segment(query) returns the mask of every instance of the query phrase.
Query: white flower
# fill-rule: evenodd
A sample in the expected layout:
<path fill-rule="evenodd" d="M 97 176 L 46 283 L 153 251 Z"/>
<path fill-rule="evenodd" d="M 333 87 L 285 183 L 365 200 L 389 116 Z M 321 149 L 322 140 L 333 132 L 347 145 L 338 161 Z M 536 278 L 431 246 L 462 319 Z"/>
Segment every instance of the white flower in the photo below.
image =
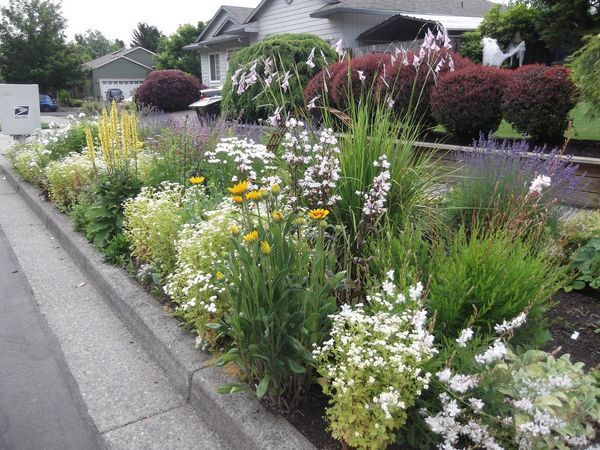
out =
<path fill-rule="evenodd" d="M 269 121 L 272 126 L 277 126 L 281 121 L 281 113 L 282 107 L 278 107 L 275 111 L 273 115 L 269 117 Z"/>
<path fill-rule="evenodd" d="M 337 53 L 340 58 L 341 58 L 344 56 L 343 39 L 339 39 L 341 40 L 337 41 L 334 47 L 335 52 Z"/>
<path fill-rule="evenodd" d="M 460 335 L 456 340 L 457 343 L 459 347 L 466 347 L 466 343 L 471 340 L 474 334 L 472 328 L 467 328 L 462 330 Z"/>
<path fill-rule="evenodd" d="M 290 84 L 289 83 L 289 79 L 291 78 L 291 74 L 290 71 L 287 71 L 284 76 L 283 80 L 281 84 L 281 87 L 285 93 L 289 88 Z"/>
<path fill-rule="evenodd" d="M 366 80 L 366 76 L 364 75 L 364 71 L 360 70 L 357 70 L 357 72 L 359 76 L 359 80 L 362 82 L 364 82 Z"/>
<path fill-rule="evenodd" d="M 524 311 L 508 323 L 505 319 L 502 324 L 498 324 L 493 327 L 496 333 L 500 335 L 504 335 L 522 326 L 526 321 L 527 315 Z"/>
<path fill-rule="evenodd" d="M 482 354 L 476 355 L 475 358 L 476 362 L 484 365 L 488 365 L 493 362 L 502 359 L 505 355 L 507 350 L 505 345 L 501 340 L 497 340 Z"/>
<path fill-rule="evenodd" d="M 541 194 L 543 188 L 545 187 L 549 187 L 551 184 L 551 178 L 547 176 L 543 175 L 538 175 L 532 182 L 529 189 L 529 194 Z"/>
<path fill-rule="evenodd" d="M 320 96 L 315 97 L 312 99 L 310 101 L 307 106 L 307 109 L 310 110 L 315 108 L 317 106 L 315 105 L 316 101 L 322 96 L 318 95 Z"/>
<path fill-rule="evenodd" d="M 316 49 L 313 47 L 307 60 L 306 63 L 310 68 L 314 68 L 315 66 L 314 62 L 315 52 Z"/>

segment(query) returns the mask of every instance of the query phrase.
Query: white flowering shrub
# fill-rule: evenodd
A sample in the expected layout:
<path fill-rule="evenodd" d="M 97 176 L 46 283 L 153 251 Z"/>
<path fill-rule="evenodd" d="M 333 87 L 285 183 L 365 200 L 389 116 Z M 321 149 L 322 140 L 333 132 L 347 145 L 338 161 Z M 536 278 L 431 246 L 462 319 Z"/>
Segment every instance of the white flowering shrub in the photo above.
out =
<path fill-rule="evenodd" d="M 158 189 L 150 187 L 144 187 L 136 197 L 128 200 L 124 203 L 124 217 L 123 230 L 130 243 L 131 255 L 139 261 L 152 265 L 156 271 L 164 277 L 174 269 L 176 258 L 176 250 L 175 243 L 180 226 L 183 220 L 182 209 L 183 200 L 186 190 L 183 186 L 175 183 L 163 182 Z"/>
<path fill-rule="evenodd" d="M 330 339 L 314 350 L 318 371 L 325 379 L 324 392 L 331 397 L 326 413 L 333 436 L 354 448 L 369 449 L 384 449 L 396 439 L 396 431 L 406 422 L 407 412 L 429 383 L 430 374 L 423 370 L 423 366 L 436 352 L 433 343 L 433 337 L 426 328 L 427 314 L 422 307 L 423 287 L 419 284 L 411 289 L 407 297 L 393 283 L 393 273 L 390 272 L 380 291 L 367 297 L 367 304 L 343 305 L 340 312 L 331 316 L 333 324 Z"/>
<path fill-rule="evenodd" d="M 572 364 L 567 354 L 558 359 L 543 351 L 531 350 L 518 355 L 505 346 L 513 331 L 525 323 L 527 317 L 524 313 L 514 319 L 495 326 L 494 330 L 499 336 L 489 346 L 474 357 L 476 371 L 472 374 L 455 373 L 448 367 L 437 373 L 437 381 L 444 387 L 438 398 L 440 409 L 435 415 L 425 411 L 426 422 L 432 431 L 442 438 L 440 448 L 484 448 L 494 450 L 506 448 L 533 449 L 565 449 L 586 447 L 595 435 L 594 427 L 600 420 L 600 407 L 597 402 L 600 392 L 594 377 L 584 372 L 582 363 Z M 459 347 L 464 347 L 473 335 L 471 329 L 464 329 L 457 341 Z"/>
<path fill-rule="evenodd" d="M 32 142 L 19 143 L 12 146 L 7 153 L 7 156 L 21 176 L 27 181 L 38 186 L 42 186 L 44 181 L 44 169 L 50 161 L 50 151 L 42 143 L 31 141 Z"/>
<path fill-rule="evenodd" d="M 218 321 L 224 312 L 224 306 L 219 300 L 220 295 L 223 291 L 223 284 L 217 271 L 217 267 L 223 264 L 230 250 L 229 228 L 234 224 L 235 213 L 230 206 L 224 204 L 218 210 L 205 212 L 206 220 L 193 224 L 185 224 L 180 230 L 176 244 L 177 261 L 174 271 L 167 277 L 164 290 L 177 305 L 177 315 L 183 319 L 189 327 L 194 328 L 198 336 L 198 341 L 204 347 L 215 346 L 216 333 L 205 326 L 209 323 Z"/>
<path fill-rule="evenodd" d="M 102 163 L 100 158 L 96 158 L 95 168 L 88 154 L 72 153 L 61 160 L 50 162 L 45 170 L 45 174 L 47 181 L 47 186 L 50 199 L 60 209 L 64 210 L 76 203 L 81 193 L 89 189 L 95 179 L 96 171 L 100 171 L 102 167 Z"/>
<path fill-rule="evenodd" d="M 277 168 L 274 162 L 275 156 L 265 145 L 259 144 L 250 139 L 244 138 L 230 137 L 232 138 L 222 138 L 217 144 L 215 150 L 205 151 L 201 173 L 206 176 L 209 181 L 216 184 L 222 189 L 234 182 L 249 180 L 254 183 L 262 183 L 271 176 L 276 174 Z"/>

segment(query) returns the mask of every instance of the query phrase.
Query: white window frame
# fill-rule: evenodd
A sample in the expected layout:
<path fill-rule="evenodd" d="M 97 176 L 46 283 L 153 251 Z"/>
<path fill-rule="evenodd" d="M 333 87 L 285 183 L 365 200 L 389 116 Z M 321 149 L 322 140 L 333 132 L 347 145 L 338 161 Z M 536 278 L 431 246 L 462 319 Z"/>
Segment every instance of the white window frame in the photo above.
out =
<path fill-rule="evenodd" d="M 221 63 L 220 58 L 221 60 L 221 54 L 217 52 L 218 53 L 210 53 L 208 54 L 209 64 L 209 80 L 211 83 L 216 82 L 220 82 L 221 80 L 221 69 L 220 65 Z M 212 56 L 216 56 L 217 62 L 215 73 L 218 78 L 217 79 L 213 79 L 212 74 L 213 76 L 213 61 Z"/>

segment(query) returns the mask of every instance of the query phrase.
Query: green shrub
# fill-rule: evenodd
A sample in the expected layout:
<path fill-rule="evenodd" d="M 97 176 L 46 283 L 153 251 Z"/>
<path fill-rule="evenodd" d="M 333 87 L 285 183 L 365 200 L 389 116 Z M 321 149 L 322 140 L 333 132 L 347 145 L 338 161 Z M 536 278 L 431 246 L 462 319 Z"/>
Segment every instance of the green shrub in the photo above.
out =
<path fill-rule="evenodd" d="M 587 37 L 585 45 L 573 55 L 569 65 L 572 69 L 573 76 L 580 89 L 582 100 L 590 104 L 589 112 L 591 116 L 596 116 L 600 114 L 600 34 Z"/>
<path fill-rule="evenodd" d="M 50 156 L 50 152 L 42 142 L 31 142 L 19 143 L 12 146 L 7 153 L 7 157 L 12 163 L 19 174 L 27 181 L 39 187 L 43 187 L 45 181 L 44 170 L 51 160 Z"/>
<path fill-rule="evenodd" d="M 50 199 L 60 210 L 68 210 L 79 198 L 82 193 L 90 188 L 96 177 L 95 168 L 87 154 L 73 153 L 64 158 L 50 163 L 45 170 L 45 175 L 47 179 L 47 187 Z M 100 161 L 97 159 L 96 167 L 100 167 Z"/>
<path fill-rule="evenodd" d="M 479 371 L 474 374 L 453 373 L 448 370 L 438 373 L 439 380 L 446 385 L 446 391 L 439 395 L 441 411 L 434 415 L 426 413 L 426 421 L 434 433 L 442 437 L 440 448 L 454 447 L 458 441 L 467 448 L 507 448 L 552 449 L 586 448 L 595 435 L 595 428 L 600 418 L 600 407 L 598 401 L 600 393 L 595 376 L 583 372 L 583 363 L 572 363 L 568 354 L 557 358 L 545 352 L 533 350 L 520 354 L 507 349 L 500 341 L 495 341 L 482 358 L 494 360 L 480 364 Z"/>
<path fill-rule="evenodd" d="M 126 200 L 137 195 L 141 188 L 141 183 L 134 177 L 125 173 L 118 176 L 114 174 L 111 176 L 102 175 L 92 194 L 93 202 L 89 208 L 86 208 L 86 234 L 96 247 L 100 249 L 104 249 L 116 235 L 122 233 L 123 225 L 123 205 Z"/>
<path fill-rule="evenodd" d="M 265 96 L 256 97 L 264 91 L 264 80 L 258 81 L 247 89 L 240 95 L 232 81 L 235 72 L 239 69 L 238 76 L 250 76 L 252 66 L 256 63 L 255 71 L 263 75 L 265 67 L 265 60 L 270 57 L 274 62 L 278 73 L 273 84 L 281 85 L 285 73 L 289 71 L 291 75 L 290 84 L 294 86 L 285 94 L 276 86 L 276 90 L 282 94 L 278 100 L 288 104 L 287 112 L 304 106 L 303 91 L 312 77 L 318 72 L 337 58 L 330 45 L 321 39 L 311 34 L 280 34 L 265 39 L 248 47 L 239 50 L 234 53 L 229 62 L 229 69 L 223 87 L 223 96 L 221 104 L 222 115 L 228 119 L 241 119 L 254 122 L 260 119 L 265 119 L 279 106 Z M 314 61 L 315 67 L 311 69 L 306 63 L 312 48 L 316 49 Z M 320 53 L 322 51 L 328 61 L 324 61 Z"/>
<path fill-rule="evenodd" d="M 231 247 L 229 228 L 234 225 L 235 213 L 227 201 L 218 210 L 206 211 L 204 220 L 194 224 L 183 224 L 176 241 L 177 259 L 174 271 L 167 276 L 164 290 L 177 305 L 176 315 L 182 319 L 187 327 L 194 329 L 198 336 L 197 341 L 202 347 L 215 348 L 218 335 L 214 331 L 207 327 L 207 323 L 215 323 L 221 320 L 226 309 L 223 297 L 223 286 L 218 277 L 218 269 L 223 266 Z"/>
<path fill-rule="evenodd" d="M 528 331 L 520 341 L 526 341 L 528 345 L 534 345 L 537 340 L 547 339 L 547 327 L 543 316 L 549 305 L 550 298 L 565 282 L 565 270 L 543 255 L 532 251 L 532 244 L 512 237 L 509 233 L 474 231 L 470 238 L 464 230 L 460 230 L 446 245 L 439 245 L 433 249 L 429 266 L 431 281 L 428 307 L 436 318 L 436 338 L 456 338 L 462 330 L 472 324 L 483 333 L 490 332 L 491 325 L 513 319 L 524 311 L 528 311 Z"/>
<path fill-rule="evenodd" d="M 144 187 L 136 197 L 126 200 L 123 206 L 124 216 L 123 229 L 131 247 L 131 256 L 141 262 L 150 264 L 163 278 L 172 271 L 175 264 L 177 234 L 183 219 L 183 215 L 181 211 L 185 189 L 182 185 L 165 182 L 156 189 L 149 187 Z"/>
<path fill-rule="evenodd" d="M 577 277 L 570 285 L 565 288 L 567 292 L 573 289 L 583 289 L 587 285 L 593 289 L 600 289 L 600 236 L 592 239 L 583 246 L 575 253 L 571 257 L 571 268 L 577 273 Z"/>
<path fill-rule="evenodd" d="M 52 160 L 57 160 L 66 156 L 72 153 L 80 153 L 87 148 L 86 133 L 86 129 L 89 129 L 94 139 L 98 139 L 98 128 L 96 124 L 87 122 L 77 122 L 66 127 L 64 132 L 55 139 L 51 139 L 47 147 L 50 151 Z"/>

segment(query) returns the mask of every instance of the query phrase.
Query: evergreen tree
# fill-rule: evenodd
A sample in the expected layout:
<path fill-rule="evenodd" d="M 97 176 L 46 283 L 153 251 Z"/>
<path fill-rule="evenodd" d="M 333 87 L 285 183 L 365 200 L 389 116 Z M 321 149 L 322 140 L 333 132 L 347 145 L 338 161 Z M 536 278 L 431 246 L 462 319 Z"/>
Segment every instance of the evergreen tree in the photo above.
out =
<path fill-rule="evenodd" d="M 131 46 L 135 47 L 139 46 L 151 51 L 157 52 L 160 41 L 164 36 L 162 32 L 155 26 L 140 22 L 134 30 L 132 36 Z"/>

